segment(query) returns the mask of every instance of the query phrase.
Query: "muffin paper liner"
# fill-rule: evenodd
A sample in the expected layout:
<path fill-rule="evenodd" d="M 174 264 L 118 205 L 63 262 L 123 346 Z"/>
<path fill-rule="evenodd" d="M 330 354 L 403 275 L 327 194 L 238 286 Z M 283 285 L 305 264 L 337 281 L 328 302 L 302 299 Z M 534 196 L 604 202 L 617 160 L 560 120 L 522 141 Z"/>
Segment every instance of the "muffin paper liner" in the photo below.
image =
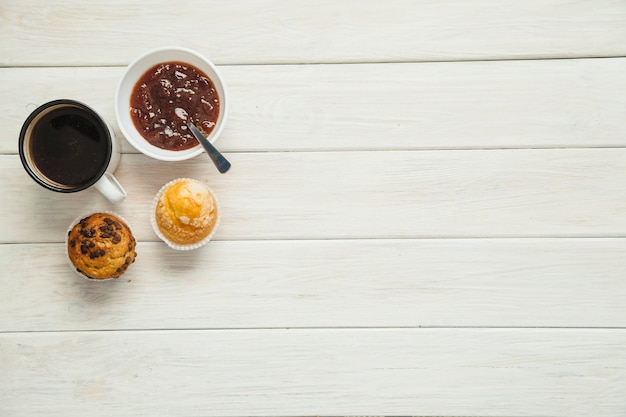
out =
<path fill-rule="evenodd" d="M 132 229 L 129 223 L 124 217 L 120 215 L 115 212 L 104 210 L 99 210 L 86 213 L 76 218 L 70 225 L 66 231 L 65 236 L 65 248 L 66 258 L 69 265 L 77 275 L 92 282 L 109 281 L 115 280 L 121 278 L 124 274 L 120 275 L 120 277 L 114 278 L 116 277 L 98 279 L 89 277 L 82 273 L 78 272 L 77 268 L 70 259 L 68 249 L 68 243 L 69 234 L 75 225 L 79 223 L 82 219 L 98 213 L 102 213 L 117 217 L 124 222 L 132 233 Z"/>
<path fill-rule="evenodd" d="M 219 226 L 221 218 L 221 212 L 218 200 L 216 195 L 210 187 L 203 182 L 192 178 L 183 177 L 174 179 L 163 185 L 154 198 L 151 208 L 150 218 L 153 229 L 157 236 L 171 248 L 177 250 L 190 250 L 197 249 L 207 244 L 212 238 L 216 232 Z M 175 243 L 166 238 L 160 230 L 156 221 L 156 208 L 160 197 L 168 186 L 181 181 L 194 181 L 199 183 L 207 189 L 214 199 L 217 211 L 217 218 L 212 230 L 204 239 L 196 243 L 184 245 Z"/>

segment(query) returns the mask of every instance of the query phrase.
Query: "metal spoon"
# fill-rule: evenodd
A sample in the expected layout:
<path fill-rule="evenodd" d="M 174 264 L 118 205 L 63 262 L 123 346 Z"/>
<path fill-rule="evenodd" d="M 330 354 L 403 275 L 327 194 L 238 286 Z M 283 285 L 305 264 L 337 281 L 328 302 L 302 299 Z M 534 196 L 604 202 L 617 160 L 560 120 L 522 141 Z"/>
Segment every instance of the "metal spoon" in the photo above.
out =
<path fill-rule="evenodd" d="M 231 165 L 229 161 L 208 141 L 197 127 L 190 121 L 186 124 L 193 134 L 202 145 L 218 169 L 220 173 L 225 173 L 230 169 Z"/>

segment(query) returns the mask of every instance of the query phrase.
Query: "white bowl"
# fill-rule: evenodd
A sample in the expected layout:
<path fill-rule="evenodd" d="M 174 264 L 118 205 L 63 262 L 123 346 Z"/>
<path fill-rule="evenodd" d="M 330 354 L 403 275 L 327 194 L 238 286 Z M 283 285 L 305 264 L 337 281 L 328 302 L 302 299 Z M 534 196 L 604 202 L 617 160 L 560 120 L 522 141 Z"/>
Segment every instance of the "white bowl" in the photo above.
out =
<path fill-rule="evenodd" d="M 180 47 L 165 47 L 150 51 L 138 58 L 128 66 L 117 87 L 115 98 L 115 110 L 117 122 L 122 133 L 129 143 L 139 151 L 153 158 L 166 161 L 177 161 L 189 159 L 203 152 L 203 147 L 199 144 L 189 149 L 177 151 L 163 149 L 153 145 L 146 140 L 135 127 L 130 114 L 130 99 L 137 81 L 150 69 L 160 63 L 176 61 L 190 64 L 203 71 L 212 81 L 218 94 L 220 102 L 220 111 L 216 125 L 207 138 L 210 142 L 216 141 L 223 129 L 227 118 L 229 101 L 226 86 L 215 65 L 203 56 L 192 50 Z"/>

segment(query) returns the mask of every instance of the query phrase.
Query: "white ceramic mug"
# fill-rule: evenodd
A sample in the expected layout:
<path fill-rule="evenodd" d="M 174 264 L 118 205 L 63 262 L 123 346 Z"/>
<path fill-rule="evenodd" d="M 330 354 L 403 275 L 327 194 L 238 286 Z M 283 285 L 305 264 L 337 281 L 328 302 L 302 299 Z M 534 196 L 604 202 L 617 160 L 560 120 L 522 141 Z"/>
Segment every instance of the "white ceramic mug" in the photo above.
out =
<path fill-rule="evenodd" d="M 31 113 L 23 124 L 19 138 L 19 152 L 22 163 L 28 174 L 39 184 L 45 188 L 57 192 L 68 193 L 81 191 L 93 186 L 101 192 L 110 202 L 117 203 L 123 201 L 127 194 L 113 174 L 119 163 L 120 157 L 120 144 L 109 125 L 91 107 L 74 100 L 62 99 L 49 102 L 40 106 Z"/>

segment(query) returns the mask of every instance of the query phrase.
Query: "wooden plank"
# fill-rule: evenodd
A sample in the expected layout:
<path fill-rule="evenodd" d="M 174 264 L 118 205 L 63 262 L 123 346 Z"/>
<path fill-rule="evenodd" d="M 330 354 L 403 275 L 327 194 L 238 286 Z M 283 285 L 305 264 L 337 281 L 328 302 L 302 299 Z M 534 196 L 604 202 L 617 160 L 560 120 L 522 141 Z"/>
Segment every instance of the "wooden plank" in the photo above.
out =
<path fill-rule="evenodd" d="M 140 241 L 158 240 L 149 223 L 149 213 L 153 197 L 162 185 L 173 178 L 189 176 L 208 182 L 217 195 L 224 216 L 215 240 L 268 239 L 404 238 L 443 237 L 622 237 L 626 235 L 626 189 L 623 184 L 626 173 L 626 149 L 553 149 L 546 150 L 417 151 L 407 152 L 235 153 L 227 155 L 234 166 L 228 174 L 220 175 L 205 154 L 186 162 L 166 164 L 140 155 L 123 155 L 117 175 L 130 195 L 121 205 L 111 205 L 95 189 L 68 195 L 45 190 L 27 176 L 16 155 L 0 156 L 0 194 L 11 197 L 0 208 L 0 240 L 6 243 L 62 242 L 69 223 L 86 212 L 108 209 L 127 217 Z"/>
<path fill-rule="evenodd" d="M 212 2 L 197 1 L 187 2 L 184 7 L 166 0 L 152 0 L 149 4 L 117 0 L 67 1 L 59 4 L 38 0 L 2 3 L 0 34 L 0 66 L 124 65 L 146 50 L 165 45 L 178 44 L 196 49 L 220 64 L 351 62 L 387 62 L 626 56 L 626 3 L 608 0 L 569 1 L 565 0 L 529 0 L 522 2 L 510 0 L 484 0 L 478 3 L 460 0 L 430 1 L 390 0 L 385 2 L 356 0 L 339 2 L 319 0 L 287 5 L 280 0 Z"/>
<path fill-rule="evenodd" d="M 626 146 L 626 126 L 623 122 L 626 102 L 626 58 L 611 59 L 553 60 L 410 64 L 246 66 L 220 67 L 229 86 L 231 107 L 228 124 L 217 145 L 224 151 L 445 149 L 456 148 L 585 147 Z M 88 103 L 101 113 L 121 138 L 113 110 L 115 88 L 123 69 L 118 67 L 91 67 L 87 68 L 0 68 L 0 94 L 4 99 L 0 103 L 0 132 L 0 153 L 16 153 L 18 136 L 23 121 L 36 106 L 53 99 L 72 98 Z M 123 152 L 136 152 L 124 139 Z"/>
<path fill-rule="evenodd" d="M 427 240 L 289 241 L 213 242 L 198 252 L 175 252 L 158 243 L 139 243 L 137 261 L 119 281 L 101 283 L 88 281 L 74 273 L 68 265 L 62 244 L 0 245 L 0 267 L 4 276 L 0 298 L 0 332 L 145 329 L 357 327 L 434 327 L 443 326 L 482 327 L 626 327 L 626 257 L 626 239 L 431 239 Z"/>
<path fill-rule="evenodd" d="M 566 416 L 621 417 L 626 407 L 626 330 L 452 329 L 332 330 L 255 330 L 233 331 L 127 332 L 0 334 L 0 412 L 4 415 L 37 416 L 169 416 L 173 415 L 218 416 L 268 415 L 279 416 L 308 415 Z"/>

